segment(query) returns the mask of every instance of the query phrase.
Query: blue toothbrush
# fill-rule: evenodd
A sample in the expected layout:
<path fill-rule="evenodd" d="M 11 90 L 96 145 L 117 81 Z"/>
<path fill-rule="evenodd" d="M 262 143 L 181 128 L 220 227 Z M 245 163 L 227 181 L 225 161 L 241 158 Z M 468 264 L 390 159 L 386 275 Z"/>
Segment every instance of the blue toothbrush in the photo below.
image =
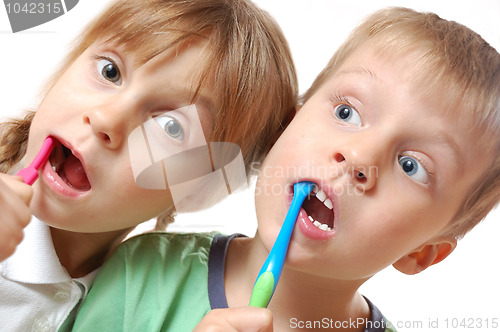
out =
<path fill-rule="evenodd" d="M 265 308 L 269 303 L 278 283 L 282 271 L 290 240 L 301 206 L 306 197 L 310 194 L 314 187 L 314 183 L 306 181 L 294 184 L 294 196 L 280 232 L 271 250 L 258 275 L 252 293 L 249 305 L 255 307 L 260 307 Z"/>

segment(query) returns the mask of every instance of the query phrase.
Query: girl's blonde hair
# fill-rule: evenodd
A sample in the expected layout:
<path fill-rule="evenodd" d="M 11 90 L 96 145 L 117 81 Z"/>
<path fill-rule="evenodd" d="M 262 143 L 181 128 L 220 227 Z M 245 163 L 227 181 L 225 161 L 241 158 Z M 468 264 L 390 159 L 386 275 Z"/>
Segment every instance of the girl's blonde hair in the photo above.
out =
<path fill-rule="evenodd" d="M 216 110 L 213 141 L 232 142 L 240 145 L 248 171 L 251 164 L 262 160 L 293 113 L 298 92 L 296 74 L 287 41 L 277 23 L 265 12 L 256 7 L 252 2 L 244 0 L 118 0 L 88 25 L 44 91 L 49 91 L 63 72 L 91 45 L 97 41 L 108 41 L 117 43 L 127 51 L 139 55 L 139 62 L 144 63 L 166 50 L 199 38 L 207 40 L 204 51 L 207 59 L 203 73 L 193 90 L 193 101 L 202 87 L 209 80 L 214 82 L 213 94 L 215 98 Z M 24 119 L 3 124 L 0 153 L 0 170 L 6 172 L 24 156 L 29 129 L 34 113 L 30 111 Z"/>
<path fill-rule="evenodd" d="M 206 59 L 201 77 L 193 88 L 193 102 L 204 84 L 211 84 L 215 107 L 214 124 L 212 141 L 236 143 L 241 149 L 248 176 L 253 164 L 260 163 L 292 116 L 297 102 L 298 89 L 295 70 L 287 42 L 277 23 L 266 13 L 247 0 L 120 0 L 113 3 L 85 29 L 73 48 L 47 85 L 45 93 L 53 87 L 61 74 L 93 43 L 104 41 L 115 43 L 139 57 L 139 64 L 143 64 L 168 49 L 203 39 L 207 41 L 203 51 Z M 25 153 L 30 125 L 35 113 L 31 110 L 24 118 L 1 124 L 0 151 L 0 171 L 6 172 L 21 160 Z"/>
<path fill-rule="evenodd" d="M 500 202 L 500 54 L 476 33 L 461 24 L 443 19 L 432 13 L 421 13 L 405 8 L 388 8 L 372 14 L 355 30 L 338 50 L 301 99 L 301 104 L 308 100 L 359 46 L 368 42 L 374 42 L 381 57 L 386 57 L 404 55 L 410 52 L 417 52 L 419 59 L 411 73 L 415 73 L 410 84 L 418 85 L 424 94 L 431 94 L 438 90 L 447 102 L 453 101 L 443 111 L 452 112 L 457 110 L 472 117 L 474 122 L 471 131 L 482 133 L 482 143 L 486 138 L 493 143 L 478 148 L 484 149 L 484 153 L 492 155 L 493 162 L 486 172 L 473 187 L 453 220 L 444 231 L 444 235 L 457 238 L 462 237 L 486 216 Z"/>

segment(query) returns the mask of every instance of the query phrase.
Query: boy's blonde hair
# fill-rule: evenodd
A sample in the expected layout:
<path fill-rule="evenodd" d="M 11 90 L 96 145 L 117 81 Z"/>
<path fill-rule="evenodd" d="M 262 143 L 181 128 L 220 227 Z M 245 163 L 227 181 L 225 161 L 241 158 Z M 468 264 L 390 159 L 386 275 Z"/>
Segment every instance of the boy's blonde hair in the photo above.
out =
<path fill-rule="evenodd" d="M 415 51 L 420 56 L 413 72 L 415 76 L 409 84 L 418 84 L 424 94 L 430 94 L 439 91 L 445 101 L 449 103 L 443 111 L 453 111 L 468 112 L 474 122 L 471 131 L 484 133 L 482 143 L 486 137 L 493 142 L 482 147 L 485 154 L 491 154 L 493 162 L 486 172 L 472 188 L 452 222 L 444 231 L 445 236 L 458 238 L 462 237 L 486 216 L 500 202 L 500 54 L 477 34 L 466 27 L 453 21 L 447 21 L 432 13 L 421 13 L 405 8 L 389 8 L 374 13 L 352 32 L 350 36 L 334 55 L 301 99 L 302 104 L 309 99 L 358 47 L 367 42 L 374 42 L 381 57 L 404 55 Z"/>
<path fill-rule="evenodd" d="M 298 92 L 295 70 L 287 42 L 277 23 L 266 13 L 247 0 L 120 0 L 115 2 L 97 18 L 89 24 L 44 91 L 49 91 L 63 72 L 95 41 L 110 41 L 139 56 L 139 62 L 144 63 L 168 49 L 181 46 L 199 39 L 207 40 L 204 54 L 207 60 L 202 75 L 193 90 L 193 101 L 203 85 L 213 83 L 214 89 L 212 95 L 215 100 L 215 123 L 211 141 L 232 142 L 240 146 L 248 173 L 251 164 L 262 160 L 289 119 L 296 105 Z M 0 144 L 0 171 L 5 172 L 24 157 L 29 128 L 35 112 L 29 112 L 24 119 L 3 124 Z"/>

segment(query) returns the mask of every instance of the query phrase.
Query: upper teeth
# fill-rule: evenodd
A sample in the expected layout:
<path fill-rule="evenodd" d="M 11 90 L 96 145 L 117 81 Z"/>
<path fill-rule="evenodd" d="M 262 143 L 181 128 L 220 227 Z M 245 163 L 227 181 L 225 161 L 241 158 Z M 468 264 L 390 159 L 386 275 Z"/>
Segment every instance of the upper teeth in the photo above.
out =
<path fill-rule="evenodd" d="M 332 201 L 331 200 L 326 198 L 326 194 L 323 190 L 319 189 L 315 186 L 313 190 L 317 199 L 321 201 L 327 208 L 331 210 L 333 207 Z"/>
<path fill-rule="evenodd" d="M 333 204 L 331 200 L 327 198 L 326 193 L 322 190 L 315 186 L 313 190 L 313 193 L 315 193 L 315 197 L 323 203 L 328 209 L 332 210 L 333 208 Z M 314 225 L 322 230 L 328 231 L 332 231 L 331 227 L 328 226 L 328 224 L 324 224 L 319 221 L 315 220 L 310 216 L 308 216 L 311 221 Z"/>

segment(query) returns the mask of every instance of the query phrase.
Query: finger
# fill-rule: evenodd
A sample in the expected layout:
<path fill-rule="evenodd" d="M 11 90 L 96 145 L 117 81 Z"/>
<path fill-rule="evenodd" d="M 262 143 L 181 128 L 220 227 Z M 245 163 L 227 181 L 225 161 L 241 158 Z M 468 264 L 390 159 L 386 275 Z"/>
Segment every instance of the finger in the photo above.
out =
<path fill-rule="evenodd" d="M 273 331 L 272 324 L 272 314 L 268 309 L 251 307 L 242 307 L 238 308 L 218 309 L 213 310 L 207 314 L 193 332 L 225 332 L 229 331 L 248 332 L 268 332 Z"/>
<path fill-rule="evenodd" d="M 29 208 L 29 201 L 32 195 L 32 188 L 29 186 L 21 182 L 18 177 L 10 176 L 3 174 L 0 177 L 0 222 L 5 227 L 9 227 L 12 233 L 18 232 L 22 232 L 22 230 L 29 222 L 31 218 L 31 212 Z"/>
<path fill-rule="evenodd" d="M 0 241 L 0 261 L 2 261 L 7 258 L 14 253 L 15 250 L 17 246 L 21 241 L 23 237 L 22 235 L 22 231 L 21 230 L 20 236 L 9 236 L 8 232 L 7 234 L 7 238 L 2 238 L 2 241 Z"/>
<path fill-rule="evenodd" d="M 29 205 L 33 194 L 33 188 L 29 185 L 25 184 L 22 177 L 18 176 L 14 176 L 2 174 L 0 180 L 4 182 L 5 186 L 9 188 L 13 192 L 23 200 L 26 205 Z M 3 192 L 3 187 L 2 190 Z"/>
<path fill-rule="evenodd" d="M 11 238 L 17 244 L 21 242 L 23 238 L 23 230 L 29 223 L 31 219 L 31 213 L 28 207 L 18 198 L 16 202 L 6 202 L 0 197 L 0 211 L 2 211 L 0 215 L 0 242 L 4 243 Z"/>

